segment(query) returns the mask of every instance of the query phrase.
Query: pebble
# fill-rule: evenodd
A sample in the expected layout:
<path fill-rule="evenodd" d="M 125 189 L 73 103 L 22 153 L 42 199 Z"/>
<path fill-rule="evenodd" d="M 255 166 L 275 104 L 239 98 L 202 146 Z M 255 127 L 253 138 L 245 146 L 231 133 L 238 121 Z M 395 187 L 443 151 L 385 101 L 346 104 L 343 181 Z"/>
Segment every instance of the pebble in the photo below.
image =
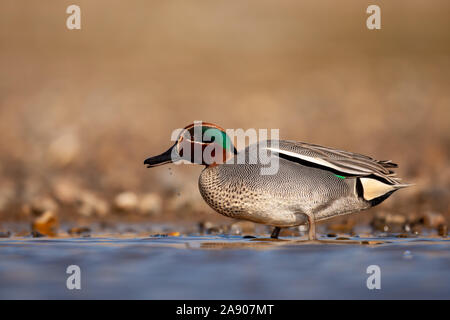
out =
<path fill-rule="evenodd" d="M 33 198 L 31 202 L 27 204 L 25 204 L 22 208 L 23 213 L 27 214 L 25 215 L 30 215 L 37 216 L 49 211 L 52 212 L 57 212 L 59 207 L 55 200 L 49 196 L 39 196 L 34 198 Z"/>
<path fill-rule="evenodd" d="M 56 180 L 53 184 L 53 192 L 57 200 L 62 203 L 70 205 L 76 203 L 77 200 L 80 200 L 81 191 L 79 187 L 68 179 L 63 179 L 61 178 Z"/>
<path fill-rule="evenodd" d="M 300 225 L 298 228 L 299 232 L 308 232 L 309 228 L 310 227 L 306 224 L 304 225 Z"/>
<path fill-rule="evenodd" d="M 330 224 L 328 227 L 329 230 L 340 233 L 347 233 L 351 232 L 355 224 L 354 220 L 350 219 L 346 219 L 343 223 L 338 223 Z"/>
<path fill-rule="evenodd" d="M 78 201 L 78 214 L 85 216 L 91 216 L 96 215 L 100 217 L 106 216 L 110 209 L 109 204 L 104 200 L 96 195 L 92 192 L 85 190 L 81 193 L 80 199 Z"/>
<path fill-rule="evenodd" d="M 47 211 L 35 219 L 32 224 L 32 232 L 36 232 L 43 235 L 50 236 L 56 236 L 57 234 L 58 220 L 57 216 L 54 212 L 50 211 Z"/>
<path fill-rule="evenodd" d="M 45 235 L 37 231 L 32 231 L 31 234 L 32 237 L 35 238 L 45 237 Z"/>
<path fill-rule="evenodd" d="M 297 227 L 293 227 L 295 228 L 282 228 L 280 232 L 280 237 L 282 233 L 284 237 L 295 237 L 300 236 L 299 228 Z M 273 231 L 273 227 L 272 226 L 269 230 L 270 234 Z"/>
<path fill-rule="evenodd" d="M 158 194 L 154 193 L 150 193 L 145 195 L 144 195 L 140 198 L 138 206 L 138 212 L 143 215 L 156 216 L 160 215 L 162 212 L 162 200 L 160 196 Z"/>
<path fill-rule="evenodd" d="M 208 221 L 203 221 L 198 224 L 199 232 L 202 234 L 208 234 L 221 233 L 223 232 L 223 228 Z"/>
<path fill-rule="evenodd" d="M 13 200 L 16 195 L 15 186 L 12 182 L 8 181 L 3 181 L 0 185 L 0 211 L 4 210 Z"/>
<path fill-rule="evenodd" d="M 383 241 L 369 240 L 364 240 L 360 242 L 361 244 L 368 245 L 376 245 L 385 243 Z"/>
<path fill-rule="evenodd" d="M 235 235 L 241 235 L 244 233 L 255 233 L 255 225 L 253 222 L 247 221 L 239 221 L 232 224 L 231 224 L 230 228 L 229 233 Z"/>
<path fill-rule="evenodd" d="M 16 232 L 15 235 L 17 237 L 28 237 L 32 234 L 30 232 L 26 231 L 18 231 L 20 232 Z"/>
<path fill-rule="evenodd" d="M 78 235 L 85 234 L 91 232 L 91 229 L 88 227 L 73 227 L 67 230 L 70 235 Z"/>
<path fill-rule="evenodd" d="M 404 227 L 407 222 L 407 220 L 405 216 L 397 214 L 393 214 L 384 212 L 377 214 L 372 220 L 370 224 L 374 229 L 378 231 L 388 232 L 400 232 L 404 231 L 405 227 Z"/>
<path fill-rule="evenodd" d="M 80 142 L 78 136 L 72 131 L 66 131 L 59 135 L 54 138 L 49 147 L 48 152 L 53 163 L 57 165 L 62 167 L 67 165 L 76 159 L 79 153 L 80 149 Z"/>
<path fill-rule="evenodd" d="M 0 238 L 9 238 L 11 236 L 11 232 L 10 231 L 2 232 L 4 231 L 0 232 Z"/>
<path fill-rule="evenodd" d="M 114 200 L 114 204 L 116 208 L 122 211 L 126 212 L 135 211 L 138 205 L 138 198 L 136 194 L 128 191 L 129 192 L 123 192 L 117 195 Z"/>
<path fill-rule="evenodd" d="M 443 237 L 447 237 L 448 235 L 448 226 L 446 224 L 443 224 L 439 225 L 437 229 L 438 233 L 439 236 Z"/>
<path fill-rule="evenodd" d="M 397 238 L 408 238 L 409 236 L 409 234 L 405 233 L 400 234 L 396 235 Z"/>
<path fill-rule="evenodd" d="M 428 227 L 433 228 L 437 228 L 441 225 L 445 225 L 446 223 L 445 217 L 442 214 L 434 212 L 426 212 L 424 216 L 424 224 Z"/>

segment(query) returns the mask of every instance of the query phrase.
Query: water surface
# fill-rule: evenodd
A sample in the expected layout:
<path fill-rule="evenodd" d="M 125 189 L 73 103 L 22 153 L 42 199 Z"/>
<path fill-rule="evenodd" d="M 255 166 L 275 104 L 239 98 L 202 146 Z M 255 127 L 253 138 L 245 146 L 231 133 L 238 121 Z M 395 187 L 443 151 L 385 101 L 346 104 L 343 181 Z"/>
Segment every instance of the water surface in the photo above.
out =
<path fill-rule="evenodd" d="M 0 239 L 0 299 L 19 299 L 50 298 L 74 299 L 85 298 L 140 299 L 292 299 L 335 298 L 339 299 L 420 298 L 450 298 L 450 241 L 442 238 L 401 239 L 397 238 L 384 238 L 337 240 L 323 239 L 317 242 L 308 242 L 298 238 L 285 238 L 280 241 L 270 241 L 262 239 L 248 239 L 238 236 L 184 236 L 180 237 L 110 238 L 97 237 L 56 239 L 44 238 L 14 238 Z M 66 286 L 66 268 L 70 265 L 78 265 L 81 269 L 81 290 L 68 290 Z M 381 290 L 369 290 L 365 284 L 369 275 L 366 271 L 369 265 L 378 265 L 381 270 Z"/>

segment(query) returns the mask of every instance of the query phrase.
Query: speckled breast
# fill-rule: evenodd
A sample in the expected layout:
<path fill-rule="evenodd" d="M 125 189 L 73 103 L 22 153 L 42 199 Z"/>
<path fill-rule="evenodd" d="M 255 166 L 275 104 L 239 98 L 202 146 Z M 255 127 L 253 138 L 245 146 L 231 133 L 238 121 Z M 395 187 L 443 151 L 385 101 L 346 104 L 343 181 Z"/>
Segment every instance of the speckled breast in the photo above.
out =
<path fill-rule="evenodd" d="M 219 165 L 221 166 L 208 167 L 203 170 L 199 178 L 199 189 L 202 196 L 209 206 L 219 213 L 232 218 L 243 219 L 259 223 L 277 226 L 290 226 L 304 224 L 306 221 L 306 217 L 295 209 L 296 203 L 291 202 L 290 199 L 277 197 L 276 193 L 261 187 L 260 182 L 254 180 L 258 177 L 259 168 L 251 165 Z"/>

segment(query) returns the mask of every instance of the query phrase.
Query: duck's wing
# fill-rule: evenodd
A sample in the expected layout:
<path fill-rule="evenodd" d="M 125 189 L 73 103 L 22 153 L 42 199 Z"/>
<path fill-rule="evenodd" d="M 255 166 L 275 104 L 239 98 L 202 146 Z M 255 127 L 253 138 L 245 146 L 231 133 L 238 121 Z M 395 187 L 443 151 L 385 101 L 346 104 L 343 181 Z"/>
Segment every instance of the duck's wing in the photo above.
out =
<path fill-rule="evenodd" d="M 376 160 L 368 156 L 360 154 L 326 147 L 308 143 L 284 140 L 278 140 L 278 146 L 272 141 L 268 144 L 267 149 L 277 154 L 282 158 L 297 162 L 301 164 L 317 167 L 335 172 L 337 174 L 348 177 L 363 177 L 372 176 L 393 185 L 401 185 L 398 178 L 395 178 L 395 174 L 392 169 L 399 166 L 389 160 Z"/>

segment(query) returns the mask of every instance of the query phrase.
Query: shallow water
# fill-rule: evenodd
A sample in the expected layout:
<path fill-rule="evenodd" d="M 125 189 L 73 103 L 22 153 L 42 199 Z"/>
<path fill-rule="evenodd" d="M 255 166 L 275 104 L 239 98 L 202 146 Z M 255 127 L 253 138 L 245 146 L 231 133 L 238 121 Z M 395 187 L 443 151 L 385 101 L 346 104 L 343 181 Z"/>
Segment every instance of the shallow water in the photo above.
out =
<path fill-rule="evenodd" d="M 362 239 L 357 237 L 346 240 L 331 240 L 324 238 L 317 242 L 309 242 L 299 238 L 285 238 L 279 241 L 272 241 L 261 239 L 245 239 L 239 236 L 185 236 L 181 237 L 109 238 L 98 237 L 57 239 L 41 238 L 14 238 L 0 239 L 0 299 L 58 298 L 67 299 L 90 298 L 134 299 L 300 299 L 325 298 L 349 299 L 410 298 L 450 298 L 450 241 L 442 238 L 403 239 L 395 238 L 382 238 Z M 78 265 L 81 269 L 81 290 L 67 290 L 66 285 L 68 265 Z M 381 289 L 368 290 L 366 283 L 369 274 L 365 272 L 369 265 L 378 265 L 381 270 Z"/>

